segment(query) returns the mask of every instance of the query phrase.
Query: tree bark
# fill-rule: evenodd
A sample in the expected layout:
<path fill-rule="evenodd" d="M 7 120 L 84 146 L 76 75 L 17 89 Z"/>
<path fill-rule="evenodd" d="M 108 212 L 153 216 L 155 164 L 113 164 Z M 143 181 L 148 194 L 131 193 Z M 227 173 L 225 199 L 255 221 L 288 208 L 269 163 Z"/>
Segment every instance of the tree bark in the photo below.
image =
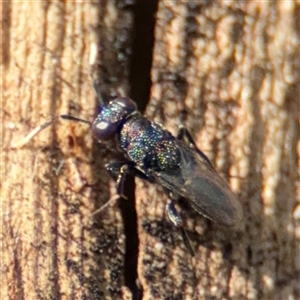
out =
<path fill-rule="evenodd" d="M 300 7 L 298 1 L 199 2 L 159 1 L 156 9 L 156 2 L 104 1 L 97 3 L 25 2 L 4 2 L 2 6 L 2 68 L 3 72 L 1 202 L 1 299 L 296 299 L 300 297 L 299 280 L 300 261 L 299 232 L 299 152 L 300 50 Z M 178 230 L 172 226 L 165 212 L 167 198 L 160 187 L 136 180 L 135 194 L 118 204 L 112 204 L 100 214 L 92 216 L 93 212 L 107 202 L 116 191 L 104 167 L 105 162 L 115 158 L 115 150 L 111 155 L 110 146 L 100 145 L 92 139 L 90 129 L 84 124 L 61 121 L 46 129 L 21 149 L 11 147 L 35 127 L 60 114 L 66 113 L 93 121 L 97 102 L 90 79 L 89 52 L 91 43 L 97 43 L 99 52 L 99 85 L 104 94 L 118 93 L 133 98 L 150 119 L 161 123 L 176 136 L 178 125 L 183 124 L 189 129 L 198 146 L 211 160 L 216 169 L 228 180 L 244 209 L 243 221 L 234 228 L 223 228 L 197 214 L 189 208 L 179 208 L 196 254 L 193 258 L 185 247 Z M 151 33 L 151 12 L 156 10 L 155 32 Z M 150 87 L 149 103 L 145 104 Z M 151 62 L 151 42 L 154 47 Z"/>
<path fill-rule="evenodd" d="M 297 190 L 299 156 L 297 145 L 299 136 L 298 125 L 300 95 L 299 90 L 299 6 L 294 2 L 283 1 L 276 3 L 258 1 L 220 3 L 216 2 L 203 2 L 177 3 L 162 1 L 158 7 L 152 77 L 151 101 L 148 107 L 148 116 L 163 124 L 174 132 L 183 119 L 185 125 L 196 139 L 197 144 L 209 157 L 218 170 L 226 176 L 244 209 L 243 223 L 233 230 L 217 226 L 194 214 L 187 213 L 185 226 L 190 232 L 197 254 L 193 259 L 185 250 L 182 242 L 176 238 L 161 224 L 167 222 L 164 213 L 165 197 L 153 187 L 136 199 L 140 234 L 139 277 L 144 288 L 145 299 L 294 299 L 299 297 L 299 237 L 297 233 L 299 221 L 293 211 L 299 200 L 299 185 Z M 159 247 L 166 239 L 169 246 Z M 139 184 L 138 189 L 147 185 Z"/>
<path fill-rule="evenodd" d="M 99 3 L 24 1 L 24 2 L 4 2 L 4 23 L 5 39 L 3 47 L 4 88 L 3 117 L 4 130 L 3 137 L 3 178 L 2 193 L 3 249 L 2 264 L 3 278 L 1 286 L 3 299 L 117 299 L 121 297 L 121 289 L 124 284 L 123 273 L 124 235 L 121 215 L 119 209 L 107 209 L 103 215 L 90 216 L 110 198 L 110 193 L 115 193 L 113 184 L 110 189 L 109 178 L 104 167 L 104 159 L 108 151 L 103 147 L 98 147 L 93 140 L 88 126 L 66 121 L 61 121 L 46 129 L 21 149 L 10 148 L 35 127 L 58 115 L 68 113 L 92 121 L 95 115 L 97 100 L 90 79 L 89 53 L 91 44 L 101 41 L 103 65 L 109 76 L 114 76 L 118 88 L 127 92 L 127 80 L 121 77 L 127 71 L 126 61 L 118 62 L 116 57 L 126 50 L 130 42 L 122 37 L 121 33 L 132 26 L 131 12 L 122 11 L 111 1 Z M 118 21 L 123 26 L 118 28 Z"/>

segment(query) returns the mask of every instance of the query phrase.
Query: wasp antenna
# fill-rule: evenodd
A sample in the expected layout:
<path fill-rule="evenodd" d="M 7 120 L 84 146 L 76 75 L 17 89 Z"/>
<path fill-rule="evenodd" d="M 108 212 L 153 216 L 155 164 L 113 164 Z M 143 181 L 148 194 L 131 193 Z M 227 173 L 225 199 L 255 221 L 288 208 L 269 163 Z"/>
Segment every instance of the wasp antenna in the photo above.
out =
<path fill-rule="evenodd" d="M 105 104 L 105 103 L 102 95 L 98 85 L 92 73 L 94 71 L 91 71 L 91 76 L 92 84 L 97 96 L 99 102 L 101 107 L 106 105 Z"/>
<path fill-rule="evenodd" d="M 72 121 L 79 122 L 87 124 L 91 126 L 91 122 L 90 122 L 86 120 L 69 115 L 62 115 L 55 117 L 51 120 L 43 124 L 38 126 L 28 133 L 29 134 L 22 139 L 16 142 L 13 142 L 11 146 L 11 149 L 21 148 L 25 146 L 27 144 L 37 135 L 42 131 L 48 127 L 52 124 L 59 119 L 69 120 Z"/>
<path fill-rule="evenodd" d="M 100 102 L 100 106 L 104 106 L 105 104 L 103 97 L 96 80 L 95 78 L 96 68 L 96 64 L 98 53 L 98 48 L 96 43 L 92 43 L 90 47 L 90 55 L 89 59 L 90 71 L 90 75 L 93 87 L 95 91 L 99 102 Z"/>
<path fill-rule="evenodd" d="M 72 121 L 79 122 L 87 124 L 92 125 L 90 121 L 76 117 L 75 117 L 71 115 L 61 115 L 57 118 L 65 119 L 63 120 L 68 120 Z"/>

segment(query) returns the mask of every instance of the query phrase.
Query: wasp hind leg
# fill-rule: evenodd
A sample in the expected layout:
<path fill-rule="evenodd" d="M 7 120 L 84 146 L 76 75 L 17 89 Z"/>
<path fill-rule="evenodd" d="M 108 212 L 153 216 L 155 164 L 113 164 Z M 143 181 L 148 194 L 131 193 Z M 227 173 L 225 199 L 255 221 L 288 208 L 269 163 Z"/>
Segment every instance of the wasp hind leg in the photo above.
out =
<path fill-rule="evenodd" d="M 181 216 L 179 214 L 176 209 L 174 200 L 171 200 L 166 206 L 166 211 L 171 222 L 180 230 L 183 241 L 185 246 L 188 250 L 192 256 L 195 256 L 195 252 L 193 247 L 192 246 L 190 239 L 186 231 L 183 227 L 182 223 L 183 223 Z"/>

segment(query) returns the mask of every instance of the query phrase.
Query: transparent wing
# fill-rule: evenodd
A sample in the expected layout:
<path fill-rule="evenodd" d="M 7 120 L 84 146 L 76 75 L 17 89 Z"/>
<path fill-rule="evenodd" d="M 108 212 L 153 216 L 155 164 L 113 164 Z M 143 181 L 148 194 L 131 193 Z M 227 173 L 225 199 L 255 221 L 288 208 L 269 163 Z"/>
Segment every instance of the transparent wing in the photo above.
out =
<path fill-rule="evenodd" d="M 222 179 L 214 169 L 204 155 L 202 156 L 194 150 L 190 148 L 180 141 L 179 140 L 177 145 L 181 156 L 181 164 L 177 169 L 168 171 L 156 172 L 154 174 L 155 180 L 175 195 L 179 195 L 190 201 L 195 210 L 206 217 L 217 223 L 229 226 L 235 225 L 242 216 L 242 207 L 229 187 L 225 180 Z"/>

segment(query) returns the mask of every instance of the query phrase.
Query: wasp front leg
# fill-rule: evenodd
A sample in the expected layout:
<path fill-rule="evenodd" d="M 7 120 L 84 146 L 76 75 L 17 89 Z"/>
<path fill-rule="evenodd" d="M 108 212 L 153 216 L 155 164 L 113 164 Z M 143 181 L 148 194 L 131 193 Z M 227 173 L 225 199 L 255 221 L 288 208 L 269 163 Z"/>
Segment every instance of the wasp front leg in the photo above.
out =
<path fill-rule="evenodd" d="M 146 181 L 151 182 L 150 178 L 145 174 L 143 172 L 136 168 L 135 163 L 131 161 L 126 161 L 128 162 L 115 162 L 109 163 L 105 165 L 106 169 L 110 175 L 117 183 L 117 192 L 121 197 L 126 198 L 123 194 L 124 188 L 124 184 L 126 177 L 128 174 Z"/>
<path fill-rule="evenodd" d="M 147 176 L 142 172 L 136 168 L 134 163 L 130 161 L 125 161 L 127 162 L 114 162 L 106 164 L 105 167 L 110 176 L 116 181 L 117 187 L 116 185 L 117 194 L 108 200 L 106 204 L 105 204 L 95 211 L 92 215 L 95 215 L 105 210 L 108 206 L 116 204 L 114 203 L 121 198 L 123 199 L 127 199 L 127 198 L 124 194 L 124 183 L 127 175 L 129 174 L 131 175 L 148 181 L 149 180 Z"/>

